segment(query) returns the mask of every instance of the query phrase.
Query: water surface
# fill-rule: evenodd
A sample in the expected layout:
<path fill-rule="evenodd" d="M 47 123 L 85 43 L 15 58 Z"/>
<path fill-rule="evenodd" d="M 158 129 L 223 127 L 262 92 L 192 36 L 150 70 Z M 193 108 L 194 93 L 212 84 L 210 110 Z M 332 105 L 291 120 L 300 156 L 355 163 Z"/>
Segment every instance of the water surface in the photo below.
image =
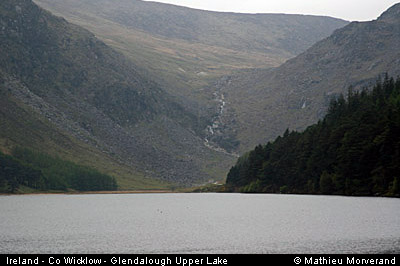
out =
<path fill-rule="evenodd" d="M 0 253 L 400 253 L 400 199 L 387 198 L 285 195 L 208 194 L 98 194 L 96 195 L 46 195 L 0 196 Z"/>

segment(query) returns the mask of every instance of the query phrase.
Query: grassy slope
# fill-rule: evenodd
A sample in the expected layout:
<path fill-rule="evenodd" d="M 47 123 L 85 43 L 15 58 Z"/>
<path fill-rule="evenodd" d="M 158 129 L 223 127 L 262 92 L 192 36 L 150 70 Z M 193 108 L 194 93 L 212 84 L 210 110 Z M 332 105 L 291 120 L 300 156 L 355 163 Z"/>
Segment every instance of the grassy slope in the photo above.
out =
<path fill-rule="evenodd" d="M 258 52 L 246 52 L 222 47 L 190 42 L 182 39 L 173 39 L 155 35 L 133 28 L 128 28 L 123 25 L 90 13 L 78 14 L 73 12 L 69 13 L 67 8 L 57 9 L 45 2 L 35 1 L 57 15 L 66 17 L 72 23 L 80 25 L 88 29 L 110 46 L 128 56 L 134 63 L 142 68 L 142 73 L 152 78 L 188 108 L 203 115 L 207 115 L 212 105 L 212 87 L 215 80 L 224 75 L 229 75 L 232 70 L 259 67 L 272 67 L 280 65 L 290 55 L 280 56 Z"/>
<path fill-rule="evenodd" d="M 89 0 L 81 1 L 72 0 L 62 1 L 34 0 L 38 4 L 67 19 L 90 30 L 108 44 L 127 55 L 140 66 L 155 80 L 184 103 L 187 107 L 202 113 L 206 107 L 213 106 L 213 86 L 216 79 L 224 75 L 229 75 L 233 70 L 248 68 L 267 68 L 277 66 L 310 46 L 316 41 L 328 35 L 333 30 L 346 24 L 344 21 L 324 17 L 273 15 L 256 15 L 210 12 L 162 4 L 139 1 L 125 1 L 112 2 L 108 0 L 94 1 Z"/>
<path fill-rule="evenodd" d="M 16 146 L 21 146 L 26 147 L 53 155 L 57 155 L 64 159 L 95 168 L 102 172 L 116 177 L 120 189 L 167 189 L 169 185 L 160 181 L 146 178 L 138 171 L 116 161 L 112 158 L 84 143 L 75 139 L 68 134 L 56 128 L 48 121 L 42 117 L 36 115 L 32 109 L 22 104 L 1 90 L 0 105 L 0 149 L 4 152 L 8 153 Z"/>

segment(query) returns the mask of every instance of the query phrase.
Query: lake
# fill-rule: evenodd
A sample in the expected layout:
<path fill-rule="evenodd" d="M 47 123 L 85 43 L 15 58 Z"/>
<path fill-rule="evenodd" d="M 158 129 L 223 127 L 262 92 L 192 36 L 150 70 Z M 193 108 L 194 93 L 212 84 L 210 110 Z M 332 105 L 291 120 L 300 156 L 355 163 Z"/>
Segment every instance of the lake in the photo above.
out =
<path fill-rule="evenodd" d="M 82 195 L 30 195 L 0 196 L 0 253 L 400 253 L 400 199 L 388 198 L 290 195 L 253 194 L 104 194 Z"/>

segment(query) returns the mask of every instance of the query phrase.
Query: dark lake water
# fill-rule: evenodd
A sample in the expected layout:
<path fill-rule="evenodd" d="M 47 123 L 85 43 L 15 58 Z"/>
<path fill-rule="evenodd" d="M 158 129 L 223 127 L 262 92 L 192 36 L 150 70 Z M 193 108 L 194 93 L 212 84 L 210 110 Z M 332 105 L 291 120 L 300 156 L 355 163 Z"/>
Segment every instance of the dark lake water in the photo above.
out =
<path fill-rule="evenodd" d="M 46 195 L 0 196 L 0 253 L 400 253 L 400 199 L 387 198 L 283 195 L 211 194 L 122 194 L 98 195 Z"/>

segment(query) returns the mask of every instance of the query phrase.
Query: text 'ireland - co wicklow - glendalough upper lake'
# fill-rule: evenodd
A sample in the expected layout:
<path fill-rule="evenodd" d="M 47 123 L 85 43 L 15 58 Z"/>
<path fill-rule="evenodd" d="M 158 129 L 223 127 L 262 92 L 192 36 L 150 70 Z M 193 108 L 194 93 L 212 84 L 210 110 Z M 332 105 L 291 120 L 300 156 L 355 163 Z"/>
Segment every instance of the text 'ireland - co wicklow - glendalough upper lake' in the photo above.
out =
<path fill-rule="evenodd" d="M 0 253 L 178 253 L 381 253 L 400 253 L 400 200 L 391 198 L 323 196 L 220 194 L 119 194 L 115 195 L 44 195 L 4 196 L 0 197 Z"/>

